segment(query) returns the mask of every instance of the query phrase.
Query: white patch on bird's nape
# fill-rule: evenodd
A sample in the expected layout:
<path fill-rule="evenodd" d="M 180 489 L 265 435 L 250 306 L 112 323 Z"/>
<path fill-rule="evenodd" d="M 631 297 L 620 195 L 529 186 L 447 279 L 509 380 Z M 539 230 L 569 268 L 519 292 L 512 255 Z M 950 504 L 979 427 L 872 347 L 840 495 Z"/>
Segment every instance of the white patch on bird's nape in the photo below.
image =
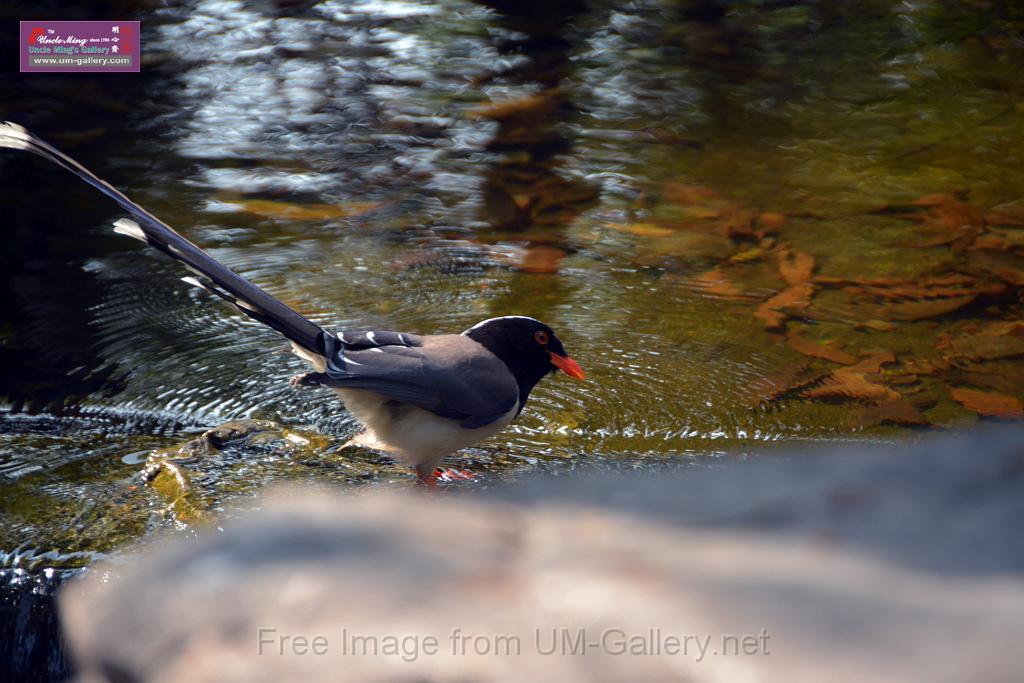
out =
<path fill-rule="evenodd" d="M 368 331 L 366 334 L 367 339 L 372 343 L 376 343 L 374 331 Z"/>
<path fill-rule="evenodd" d="M 540 324 L 540 321 L 528 316 L 521 316 L 512 315 L 508 316 L 504 316 L 496 317 L 484 320 L 478 323 L 461 333 L 463 335 L 497 321 L 512 319 L 528 320 Z"/>
<path fill-rule="evenodd" d="M 114 224 L 113 232 L 134 238 L 144 242 L 148 241 L 145 234 L 139 225 L 134 221 L 124 218 L 120 218 Z"/>
<path fill-rule="evenodd" d="M 0 122 L 0 147 L 4 147 L 19 150 L 28 150 L 32 137 L 25 128 L 12 122 Z"/>

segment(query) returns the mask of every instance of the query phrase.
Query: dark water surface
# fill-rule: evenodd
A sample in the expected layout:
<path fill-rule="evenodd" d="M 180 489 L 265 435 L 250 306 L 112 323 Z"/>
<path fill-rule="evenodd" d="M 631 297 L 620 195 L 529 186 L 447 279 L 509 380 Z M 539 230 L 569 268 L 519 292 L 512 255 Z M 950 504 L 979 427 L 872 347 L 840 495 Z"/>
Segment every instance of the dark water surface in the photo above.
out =
<path fill-rule="evenodd" d="M 764 443 L 889 438 L 922 430 L 1019 417 L 1024 389 L 1024 334 L 1019 287 L 1024 281 L 1024 13 L 1013 3 L 634 3 L 556 2 L 527 15 L 505 2 L 239 2 L 199 0 L 142 9 L 111 2 L 110 13 L 143 17 L 143 73 L 136 75 L 15 75 L 0 80 L 0 116 L 25 124 L 80 160 L 224 262 L 323 325 L 451 333 L 498 314 L 534 315 L 554 327 L 591 378 L 583 385 L 560 376 L 544 381 L 513 428 L 455 458 L 454 463 L 497 479 L 540 468 L 563 473 L 581 464 L 615 468 L 699 462 L 726 452 L 751 452 Z M 196 480 L 214 507 L 280 480 L 405 483 L 409 475 L 375 455 L 334 453 L 355 425 L 326 392 L 289 390 L 286 379 L 303 368 L 274 334 L 183 284 L 180 267 L 109 230 L 115 207 L 68 174 L 6 151 L 0 158 L 0 204 L 5 220 L 1 385 L 8 409 L 0 419 L 0 567 L 80 567 L 158 529 L 183 528 L 162 499 L 137 482 L 137 457 L 229 419 L 266 418 L 328 437 L 328 453 L 297 458 L 264 453 L 207 461 Z M 40 16 L 95 18 L 43 5 Z"/>

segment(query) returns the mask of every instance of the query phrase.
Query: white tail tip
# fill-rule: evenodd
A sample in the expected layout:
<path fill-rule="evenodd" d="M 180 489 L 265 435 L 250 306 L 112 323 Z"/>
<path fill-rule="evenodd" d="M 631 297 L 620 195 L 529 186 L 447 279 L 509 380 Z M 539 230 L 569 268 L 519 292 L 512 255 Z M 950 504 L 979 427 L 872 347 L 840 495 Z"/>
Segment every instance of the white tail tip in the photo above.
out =
<path fill-rule="evenodd" d="M 139 225 L 130 219 L 120 218 L 114 224 L 113 232 L 127 236 L 146 242 L 147 240 L 145 234 Z"/>
<path fill-rule="evenodd" d="M 20 150 L 27 150 L 32 136 L 24 127 L 12 122 L 0 122 L 0 147 L 3 147 Z"/>

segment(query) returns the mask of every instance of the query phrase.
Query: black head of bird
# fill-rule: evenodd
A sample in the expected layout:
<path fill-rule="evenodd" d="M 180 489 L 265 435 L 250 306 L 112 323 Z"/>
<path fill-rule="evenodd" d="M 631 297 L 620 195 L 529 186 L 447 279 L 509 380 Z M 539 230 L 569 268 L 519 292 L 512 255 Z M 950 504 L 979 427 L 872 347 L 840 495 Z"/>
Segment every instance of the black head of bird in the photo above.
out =
<path fill-rule="evenodd" d="M 515 377 L 524 401 L 533 387 L 546 375 L 560 370 L 574 379 L 585 380 L 585 374 L 579 364 L 568 355 L 561 341 L 549 326 L 534 318 L 523 316 L 503 316 L 482 321 L 462 333 L 479 343 L 504 362 Z"/>

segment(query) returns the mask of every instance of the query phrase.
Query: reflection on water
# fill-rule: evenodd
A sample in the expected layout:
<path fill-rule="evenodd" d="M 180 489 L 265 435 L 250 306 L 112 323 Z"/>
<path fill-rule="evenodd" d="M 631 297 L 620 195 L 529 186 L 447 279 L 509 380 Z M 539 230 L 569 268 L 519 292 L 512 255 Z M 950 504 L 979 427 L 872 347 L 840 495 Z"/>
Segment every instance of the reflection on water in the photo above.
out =
<path fill-rule="evenodd" d="M 543 10 L 494 1 L 253 3 L 199 0 L 160 8 L 145 16 L 147 66 L 138 77 L 4 77 L 0 114 L 25 123 L 74 155 L 234 268 L 327 327 L 369 326 L 430 332 L 461 331 L 482 318 L 515 312 L 550 322 L 588 372 L 590 382 L 545 381 L 514 428 L 462 455 L 470 466 L 499 475 L 537 468 L 682 462 L 776 440 L 869 438 L 1020 414 L 1024 381 L 1020 251 L 1024 246 L 1024 123 L 1020 104 L 1024 19 L 1017 7 L 916 3 L 801 3 L 637 2 L 626 8 L 595 2 L 543 3 Z M 286 379 L 301 368 L 274 335 L 179 282 L 178 267 L 109 233 L 114 209 L 66 175 L 6 153 L 0 161 L 10 239 L 4 252 L 3 391 L 15 407 L 76 406 L 68 417 L 4 418 L 0 466 L 0 542 L 7 563 L 55 550 L 55 563 L 74 564 L 168 523 L 161 503 L 145 489 L 124 493 L 134 467 L 123 456 L 173 442 L 183 432 L 241 417 L 266 417 L 344 438 L 355 425 L 324 393 L 290 391 Z M 280 459 L 245 464 L 229 457 L 199 468 L 215 504 L 280 479 L 391 481 L 401 473 L 372 456 L 328 454 L 319 467 Z"/>
<path fill-rule="evenodd" d="M 587 3 L 575 1 L 529 4 L 493 0 L 483 3 L 496 9 L 497 51 L 509 64 L 475 79 L 498 92 L 514 87 L 527 90 L 525 94 L 477 110 L 476 117 L 496 122 L 496 130 L 485 148 L 500 155 L 485 171 L 482 192 L 484 220 L 497 229 L 524 231 L 534 226 L 563 228 L 597 200 L 597 188 L 578 177 L 568 177 L 559 171 L 571 146 L 566 130 L 566 120 L 574 111 L 569 94 L 569 82 L 573 73 L 572 53 L 573 45 L 568 36 L 575 22 L 585 13 Z M 547 252 L 533 249 L 533 258 L 528 254 L 519 265 L 535 271 L 556 271 L 560 255 L 551 246 Z"/>

